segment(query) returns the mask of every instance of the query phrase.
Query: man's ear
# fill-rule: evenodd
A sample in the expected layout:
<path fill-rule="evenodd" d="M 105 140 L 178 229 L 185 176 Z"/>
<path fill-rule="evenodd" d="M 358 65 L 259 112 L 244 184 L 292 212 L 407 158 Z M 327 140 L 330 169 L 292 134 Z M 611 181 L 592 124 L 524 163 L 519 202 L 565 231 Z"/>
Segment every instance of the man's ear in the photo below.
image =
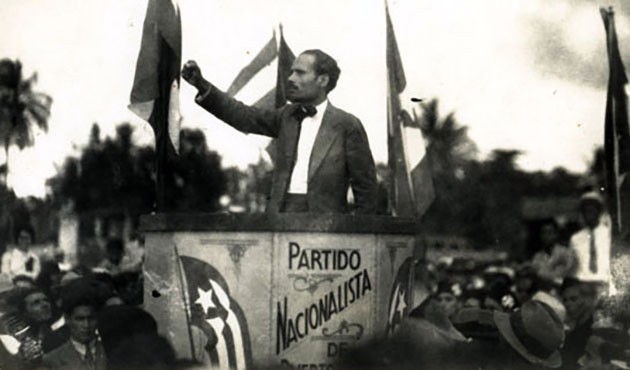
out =
<path fill-rule="evenodd" d="M 330 80 L 329 76 L 326 74 L 322 74 L 317 76 L 317 80 L 321 87 L 324 88 L 328 87 Z"/>

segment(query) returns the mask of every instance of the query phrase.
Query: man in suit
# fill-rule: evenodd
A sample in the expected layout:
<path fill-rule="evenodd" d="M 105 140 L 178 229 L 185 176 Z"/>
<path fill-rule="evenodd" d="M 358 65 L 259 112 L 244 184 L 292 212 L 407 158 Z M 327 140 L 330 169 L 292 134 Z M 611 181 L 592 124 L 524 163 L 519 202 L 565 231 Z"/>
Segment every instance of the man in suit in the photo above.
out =
<path fill-rule="evenodd" d="M 90 283 L 86 280 L 76 280 L 68 285 L 62 295 L 62 307 L 65 319 L 70 331 L 70 338 L 63 345 L 49 353 L 44 355 L 43 362 L 44 367 L 54 370 L 106 370 L 106 357 L 103 345 L 97 334 L 97 312 L 101 305 Z"/>
<path fill-rule="evenodd" d="M 242 132 L 269 136 L 277 139 L 277 152 L 270 197 L 267 212 L 324 212 L 348 213 L 347 195 L 349 187 L 352 188 L 355 204 L 355 212 L 365 214 L 374 213 L 376 208 L 376 191 L 377 187 L 375 166 L 365 131 L 359 119 L 352 115 L 333 106 L 328 100 L 328 94 L 336 85 L 340 72 L 335 60 L 321 50 L 307 50 L 298 56 L 293 65 L 287 83 L 287 99 L 293 103 L 276 110 L 266 110 L 248 106 L 231 98 L 204 79 L 195 61 L 186 62 L 181 76 L 198 90 L 196 102 L 215 116 Z"/>

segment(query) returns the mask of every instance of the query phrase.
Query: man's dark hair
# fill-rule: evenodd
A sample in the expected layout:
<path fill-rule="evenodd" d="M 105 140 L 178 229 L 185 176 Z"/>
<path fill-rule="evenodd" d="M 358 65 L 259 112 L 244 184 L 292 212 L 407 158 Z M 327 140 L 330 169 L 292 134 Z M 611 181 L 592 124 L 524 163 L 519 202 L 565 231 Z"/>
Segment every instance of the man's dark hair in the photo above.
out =
<path fill-rule="evenodd" d="M 333 90 L 336 86 L 340 73 L 340 69 L 337 64 L 336 60 L 329 55 L 318 49 L 310 49 L 303 52 L 302 54 L 306 54 L 314 56 L 315 60 L 315 64 L 314 65 L 315 71 L 319 76 L 324 74 L 329 76 L 329 80 L 328 84 L 326 88 L 326 92 L 328 93 Z"/>
<path fill-rule="evenodd" d="M 51 300 L 49 295 L 42 289 L 38 287 L 27 288 L 17 289 L 12 297 L 11 296 L 10 303 L 20 312 L 26 312 L 26 298 L 31 295 L 37 293 L 41 293 L 45 295 L 49 301 L 50 304 Z"/>
<path fill-rule="evenodd" d="M 81 278 L 72 281 L 65 286 L 60 293 L 62 303 L 61 304 L 62 312 L 67 315 L 71 315 L 75 308 L 81 306 L 89 306 L 97 310 L 104 304 L 98 295 L 98 288 L 99 282 L 93 279 L 85 278 Z"/>

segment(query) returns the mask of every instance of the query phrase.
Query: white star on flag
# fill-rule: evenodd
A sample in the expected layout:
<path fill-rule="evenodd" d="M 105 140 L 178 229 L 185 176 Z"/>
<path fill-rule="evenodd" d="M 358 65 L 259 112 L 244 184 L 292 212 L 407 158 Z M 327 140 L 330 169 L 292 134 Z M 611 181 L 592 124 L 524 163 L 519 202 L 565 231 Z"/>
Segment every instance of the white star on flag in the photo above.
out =
<path fill-rule="evenodd" d="M 210 288 L 207 292 L 199 288 L 198 289 L 199 298 L 194 302 L 197 304 L 201 305 L 204 311 L 204 315 L 207 315 L 207 312 L 209 308 L 216 308 L 216 306 L 212 300 L 213 291 Z"/>
<path fill-rule="evenodd" d="M 399 290 L 398 295 L 398 301 L 396 311 L 399 311 L 404 317 L 404 311 L 407 306 L 407 305 L 405 301 L 405 293 L 403 290 Z"/>

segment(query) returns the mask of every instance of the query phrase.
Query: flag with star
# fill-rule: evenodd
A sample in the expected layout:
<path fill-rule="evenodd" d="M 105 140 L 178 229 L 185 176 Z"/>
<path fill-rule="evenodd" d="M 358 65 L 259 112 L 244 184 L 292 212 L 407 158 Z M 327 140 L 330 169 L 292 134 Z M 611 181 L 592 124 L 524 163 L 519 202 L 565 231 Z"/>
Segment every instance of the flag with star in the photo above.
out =
<path fill-rule="evenodd" d="M 408 316 L 411 309 L 412 298 L 411 295 L 411 283 L 413 267 L 413 258 L 410 257 L 406 259 L 400 267 L 393 283 L 389 299 L 387 325 L 386 331 L 387 335 L 393 334 L 401 324 L 404 319 Z"/>
<path fill-rule="evenodd" d="M 202 331 L 207 338 L 204 348 L 212 368 L 225 369 L 244 369 L 251 368 L 251 347 L 246 318 L 238 303 L 230 296 L 229 287 L 220 272 L 206 262 L 192 257 L 180 256 L 182 271 L 185 278 L 188 304 L 190 315 L 189 325 L 193 326 Z"/>

